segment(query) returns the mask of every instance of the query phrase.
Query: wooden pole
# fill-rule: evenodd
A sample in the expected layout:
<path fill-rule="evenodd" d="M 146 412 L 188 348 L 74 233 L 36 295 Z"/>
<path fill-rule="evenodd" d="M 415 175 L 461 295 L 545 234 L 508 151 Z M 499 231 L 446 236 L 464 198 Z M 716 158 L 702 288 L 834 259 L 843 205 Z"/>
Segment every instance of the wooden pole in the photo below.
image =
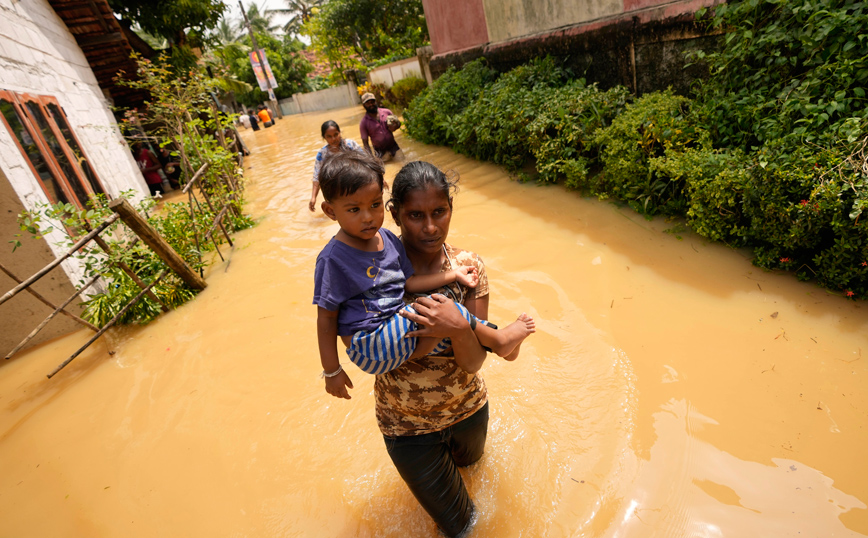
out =
<path fill-rule="evenodd" d="M 47 374 L 48 379 L 52 377 L 80 354 L 105 332 L 111 327 L 139 300 L 168 273 L 168 270 L 163 270 L 147 288 L 143 290 L 134 298 L 113 318 L 98 332 L 87 342 L 65 361 L 55 368 L 51 373 Z"/>
<path fill-rule="evenodd" d="M 207 285 L 203 278 L 196 274 L 183 259 L 129 203 L 126 199 L 116 198 L 110 202 L 109 208 L 121 217 L 124 223 L 138 235 L 172 270 L 176 272 L 187 285 L 194 289 L 201 290 L 205 289 Z"/>
<path fill-rule="evenodd" d="M 20 350 L 33 338 L 60 312 L 82 293 L 99 279 L 102 275 L 96 275 L 86 283 L 63 303 L 58 307 L 35 328 L 27 337 L 5 356 L 5 359 L 8 360 Z"/>
<path fill-rule="evenodd" d="M 112 215 L 104 222 L 73 245 L 66 253 L 49 264 L 41 270 L 8 292 L 0 298 L 0 305 L 1 305 L 38 280 L 63 261 L 76 252 L 83 246 L 106 228 L 116 221 L 120 217 L 117 215 Z"/>
<path fill-rule="evenodd" d="M 65 310 L 60 310 L 60 313 L 70 318 L 80 324 L 96 332 L 99 328 L 77 316 Z M 56 309 L 56 306 L 30 287 L 25 290 L 34 297 L 52 309 Z M 12 273 L 4 266 L 0 263 L 0 269 L 11 278 L 18 283 L 23 283 L 20 279 Z"/>

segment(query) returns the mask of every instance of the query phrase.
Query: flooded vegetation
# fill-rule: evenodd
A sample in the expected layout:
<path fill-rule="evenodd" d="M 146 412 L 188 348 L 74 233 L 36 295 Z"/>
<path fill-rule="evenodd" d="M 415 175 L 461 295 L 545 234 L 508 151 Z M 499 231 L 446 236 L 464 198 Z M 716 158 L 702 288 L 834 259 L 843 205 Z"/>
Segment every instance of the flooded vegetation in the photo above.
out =
<path fill-rule="evenodd" d="M 463 473 L 479 513 L 472 537 L 600 536 L 858 536 L 868 534 L 868 468 L 863 461 L 866 444 L 868 315 L 864 305 L 751 265 L 747 253 L 712 244 L 664 220 L 647 220 L 631 211 L 565 190 L 512 182 L 502 169 L 398 136 L 408 160 L 423 159 L 461 174 L 449 242 L 483 256 L 491 285 L 491 320 L 502 322 L 525 310 L 537 320 L 537 331 L 514 364 L 490 357 L 482 370 L 490 395 L 491 419 L 485 456 Z M 353 400 L 336 400 L 322 390 L 312 302 L 314 258 L 338 226 L 321 214 L 308 212 L 313 157 L 322 144 L 318 127 L 326 118 L 338 121 L 346 138 L 357 139 L 362 107 L 283 118 L 273 128 L 242 133 L 253 154 L 245 160 L 248 206 L 258 226 L 238 233 L 234 250 L 208 267 L 208 287 L 195 300 L 145 326 L 125 326 L 86 351 L 51 381 L 44 376 L 89 337 L 85 331 L 61 338 L 3 364 L 0 375 L 0 533 L 11 536 L 305 536 L 372 537 L 437 536 L 437 530 L 392 467 L 374 418 L 373 378 L 352 367 Z M 388 163 L 388 180 L 401 164 Z"/>

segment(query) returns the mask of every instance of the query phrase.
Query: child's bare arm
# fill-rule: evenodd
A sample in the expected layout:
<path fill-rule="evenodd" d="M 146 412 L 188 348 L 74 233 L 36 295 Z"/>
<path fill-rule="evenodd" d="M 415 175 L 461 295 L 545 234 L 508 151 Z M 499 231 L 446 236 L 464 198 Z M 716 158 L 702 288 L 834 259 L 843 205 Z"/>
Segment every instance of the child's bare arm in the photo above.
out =
<path fill-rule="evenodd" d="M 317 313 L 317 332 L 319 349 L 322 367 L 325 374 L 338 371 L 340 367 L 337 344 L 337 324 L 338 311 L 330 311 L 318 306 Z M 353 384 L 345 371 L 341 371 L 333 377 L 325 377 L 325 387 L 327 392 L 333 396 L 340 398 L 351 399 L 347 388 L 353 388 Z"/>
<path fill-rule="evenodd" d="M 457 281 L 458 282 L 468 287 L 475 288 L 478 284 L 478 274 L 475 267 L 467 266 L 463 266 L 455 270 L 426 275 L 414 275 L 406 279 L 405 288 L 411 293 L 423 293 L 439 288 Z"/>

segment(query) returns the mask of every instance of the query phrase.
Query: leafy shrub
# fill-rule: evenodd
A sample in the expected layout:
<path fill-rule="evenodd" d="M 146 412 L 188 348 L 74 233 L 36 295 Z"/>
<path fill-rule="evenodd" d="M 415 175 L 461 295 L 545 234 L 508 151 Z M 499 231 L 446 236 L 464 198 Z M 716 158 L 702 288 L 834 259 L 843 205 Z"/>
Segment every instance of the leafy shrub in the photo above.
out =
<path fill-rule="evenodd" d="M 725 48 L 710 54 L 700 52 L 696 55 L 710 64 L 712 76 L 699 86 L 702 111 L 712 129 L 717 144 L 747 151 L 768 141 L 784 141 L 786 146 L 808 142 L 829 147 L 840 140 L 853 143 L 864 133 L 866 114 L 865 89 L 868 85 L 868 43 L 863 32 L 868 25 L 868 5 L 852 0 L 753 0 L 716 5 L 711 25 L 727 31 Z M 778 155 L 786 160 L 787 153 Z"/>
<path fill-rule="evenodd" d="M 480 159 L 502 164 L 511 170 L 518 170 L 531 155 L 527 142 L 528 126 L 545 103 L 546 94 L 545 89 L 562 86 L 567 81 L 568 73 L 551 58 L 545 57 L 517 67 L 502 75 L 482 91 L 477 99 L 471 103 L 455 120 L 456 139 L 454 148 L 461 153 Z"/>
<path fill-rule="evenodd" d="M 687 204 L 686 217 L 688 225 L 701 235 L 710 239 L 727 243 L 734 246 L 743 246 L 749 236 L 750 228 L 748 219 L 744 212 L 742 204 L 750 177 L 750 163 L 742 153 L 716 150 L 706 148 L 687 148 L 682 151 L 667 151 L 664 156 L 651 158 L 649 164 L 652 172 L 660 177 L 667 177 L 676 182 L 684 182 L 687 190 L 686 194 Z"/>
<path fill-rule="evenodd" d="M 405 109 L 414 98 L 423 90 L 427 87 L 426 81 L 420 78 L 412 76 L 396 81 L 390 89 L 396 103 L 401 109 Z"/>
<path fill-rule="evenodd" d="M 844 291 L 846 296 L 868 297 L 868 241 L 862 211 L 868 207 L 868 171 L 864 165 L 868 126 L 868 103 L 865 89 L 868 84 L 868 42 L 863 31 L 868 24 L 868 5 L 850 0 L 755 0 L 718 5 L 710 24 L 727 32 L 725 47 L 711 54 L 697 54 L 710 64 L 712 76 L 699 85 L 697 115 L 711 131 L 715 146 L 740 150 L 750 157 L 752 170 L 740 184 L 742 210 L 749 223 L 749 243 L 755 247 L 757 266 L 794 270 L 799 278 L 814 278 L 823 286 Z"/>
<path fill-rule="evenodd" d="M 477 98 L 484 87 L 496 79 L 496 73 L 486 65 L 484 59 L 477 59 L 467 64 L 460 70 L 451 67 L 413 100 L 404 112 L 405 130 L 411 137 L 426 143 L 450 145 L 456 141 L 455 117 Z"/>
<path fill-rule="evenodd" d="M 536 161 L 536 168 L 539 174 L 538 181 L 549 184 L 564 178 L 567 188 L 588 188 L 587 177 L 592 157 L 589 145 L 595 131 L 608 125 L 623 109 L 629 96 L 627 88 L 617 87 L 601 93 L 595 85 L 588 86 L 583 79 L 569 81 L 565 86 L 541 89 L 541 103 L 535 117 L 527 128 L 527 144 Z"/>
<path fill-rule="evenodd" d="M 678 152 L 691 147 L 707 147 L 710 142 L 707 132 L 695 126 L 688 114 L 688 99 L 674 94 L 671 90 L 648 94 L 627 105 L 623 113 L 616 117 L 609 126 L 596 132 L 593 142 L 599 148 L 603 171 L 596 177 L 592 188 L 597 192 L 610 194 L 629 203 L 635 210 L 651 215 L 661 212 L 672 215 L 683 214 L 686 207 L 685 182 L 683 176 L 669 174 L 665 167 L 651 168 L 651 161 L 670 152 Z"/>

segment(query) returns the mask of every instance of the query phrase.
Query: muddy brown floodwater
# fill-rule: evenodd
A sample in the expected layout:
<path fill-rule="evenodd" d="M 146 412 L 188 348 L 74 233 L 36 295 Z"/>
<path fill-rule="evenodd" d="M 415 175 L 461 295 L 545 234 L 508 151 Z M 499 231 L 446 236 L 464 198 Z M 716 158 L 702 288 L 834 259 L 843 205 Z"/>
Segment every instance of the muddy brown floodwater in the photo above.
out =
<path fill-rule="evenodd" d="M 552 187 L 515 183 L 501 169 L 398 136 L 408 159 L 425 159 L 462 175 L 449 242 L 483 255 L 491 283 L 491 320 L 506 321 L 525 310 L 537 319 L 537 329 L 514 364 L 490 357 L 482 371 L 490 391 L 492 417 L 485 456 L 464 473 L 479 513 L 473 537 L 677 537 L 860 536 L 868 534 L 868 390 L 868 308 L 783 274 L 768 273 L 751 266 L 745 253 L 712 244 L 663 220 L 648 221 L 628 210 Z M 44 377 L 88 336 L 84 331 L 52 342 L 0 366 L 0 535 L 69 537 L 240 536 L 323 537 L 436 537 L 436 530 L 392 467 L 374 419 L 373 378 L 354 368 L 352 401 L 333 399 L 324 392 L 316 344 L 312 273 L 317 252 L 338 228 L 328 219 L 307 209 L 313 158 L 321 144 L 319 125 L 328 118 L 340 122 L 345 136 L 357 140 L 361 108 L 283 118 L 274 128 L 242 133 L 253 153 L 246 161 L 248 209 L 260 224 L 240 233 L 227 260 L 210 266 L 207 289 L 194 301 L 146 326 L 121 328 L 50 380 Z M 390 178 L 400 165 L 388 164 Z"/>

